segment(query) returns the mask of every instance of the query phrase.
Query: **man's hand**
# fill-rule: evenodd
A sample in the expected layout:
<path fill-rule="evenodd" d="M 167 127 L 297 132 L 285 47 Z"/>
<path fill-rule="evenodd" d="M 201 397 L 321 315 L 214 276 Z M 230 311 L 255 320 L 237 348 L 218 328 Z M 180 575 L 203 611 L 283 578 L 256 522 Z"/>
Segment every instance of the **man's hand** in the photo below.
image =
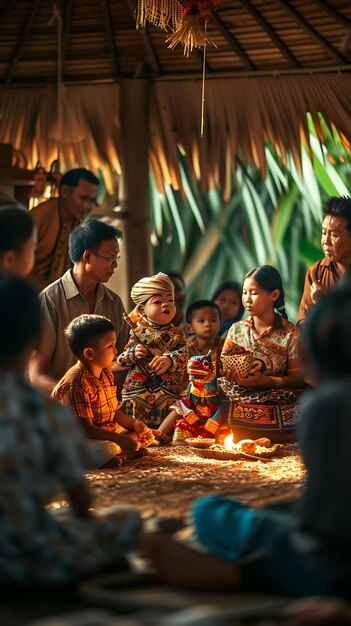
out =
<path fill-rule="evenodd" d="M 311 301 L 315 304 L 316 304 L 319 298 L 324 291 L 323 287 L 319 281 L 315 282 L 313 282 L 310 289 Z"/>

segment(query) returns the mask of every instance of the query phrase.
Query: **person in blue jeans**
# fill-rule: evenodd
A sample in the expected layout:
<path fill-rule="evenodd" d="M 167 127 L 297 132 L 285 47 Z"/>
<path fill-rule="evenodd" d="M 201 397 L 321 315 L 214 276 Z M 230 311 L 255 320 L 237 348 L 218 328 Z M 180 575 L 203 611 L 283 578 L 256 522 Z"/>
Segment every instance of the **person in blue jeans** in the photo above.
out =
<path fill-rule="evenodd" d="M 170 584 L 190 588 L 207 588 L 218 589 L 243 587 L 295 596 L 328 595 L 349 596 L 351 587 L 351 474 L 349 467 L 351 431 L 351 288 L 346 284 L 323 296 L 309 314 L 301 330 L 300 351 L 306 373 L 315 380 L 317 387 L 303 395 L 299 433 L 300 448 L 308 473 L 303 493 L 295 502 L 292 510 L 269 507 L 253 510 L 233 499 L 225 497 L 207 496 L 196 501 L 192 511 L 193 521 L 198 541 L 207 553 L 196 552 L 161 535 L 146 536 L 144 540 L 145 550 L 160 576 Z"/>

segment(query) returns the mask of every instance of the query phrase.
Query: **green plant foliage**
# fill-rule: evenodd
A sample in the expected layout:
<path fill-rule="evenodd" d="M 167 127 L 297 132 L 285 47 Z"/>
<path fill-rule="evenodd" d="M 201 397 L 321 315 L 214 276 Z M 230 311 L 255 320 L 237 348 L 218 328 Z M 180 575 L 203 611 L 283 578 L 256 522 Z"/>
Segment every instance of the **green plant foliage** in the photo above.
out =
<path fill-rule="evenodd" d="M 320 245 L 322 214 L 322 205 L 329 196 L 349 195 L 348 191 L 351 177 L 349 159 L 337 130 L 327 128 L 321 117 L 320 122 L 327 138 L 324 146 L 319 140 L 311 118 L 308 114 L 311 148 L 302 146 L 302 176 L 298 172 L 291 154 L 285 167 L 271 145 L 266 146 L 267 174 L 264 180 L 255 166 L 244 167 L 238 155 L 236 172 L 232 180 L 232 194 L 229 202 L 224 202 L 221 190 L 217 188 L 205 193 L 201 189 L 200 183 L 192 185 L 187 172 L 185 159 L 180 156 L 182 177 L 185 199 L 168 185 L 165 196 L 160 196 L 152 182 L 151 187 L 154 263 L 155 271 L 174 270 L 183 273 L 188 289 L 188 302 L 204 297 L 209 298 L 221 282 L 231 279 L 241 281 L 244 274 L 254 266 L 268 263 L 278 267 L 284 282 L 289 319 L 295 320 L 307 267 L 323 256 Z"/>

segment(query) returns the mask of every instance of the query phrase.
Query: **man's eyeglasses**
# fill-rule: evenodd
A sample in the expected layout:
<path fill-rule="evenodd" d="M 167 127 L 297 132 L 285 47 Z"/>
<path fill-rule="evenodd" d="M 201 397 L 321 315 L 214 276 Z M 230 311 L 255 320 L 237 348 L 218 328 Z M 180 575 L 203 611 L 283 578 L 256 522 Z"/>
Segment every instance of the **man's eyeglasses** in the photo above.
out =
<path fill-rule="evenodd" d="M 120 255 L 107 257 L 107 256 L 101 254 L 101 253 L 94 251 L 93 253 L 97 256 L 98 256 L 104 259 L 110 263 L 112 265 L 114 262 L 119 263 L 121 256 Z"/>

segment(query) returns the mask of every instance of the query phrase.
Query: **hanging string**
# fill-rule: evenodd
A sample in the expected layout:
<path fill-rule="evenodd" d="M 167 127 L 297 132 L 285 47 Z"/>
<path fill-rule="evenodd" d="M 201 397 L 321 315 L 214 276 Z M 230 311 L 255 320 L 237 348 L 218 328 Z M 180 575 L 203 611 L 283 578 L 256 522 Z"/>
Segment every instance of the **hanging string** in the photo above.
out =
<path fill-rule="evenodd" d="M 203 137 L 204 131 L 204 127 L 205 105 L 205 83 L 206 61 L 206 39 L 204 43 L 203 59 L 202 80 L 202 84 L 201 105 L 201 137 Z M 207 21 L 205 21 L 205 34 L 206 36 L 207 26 Z"/>
<path fill-rule="evenodd" d="M 54 4 L 53 10 L 54 12 L 54 18 L 57 22 L 58 34 L 57 61 L 57 125 L 58 129 L 57 152 L 57 156 L 58 164 L 60 164 L 61 151 L 62 131 L 63 113 L 62 109 L 63 93 L 62 70 L 62 35 L 63 21 L 62 16 L 57 4 Z"/>

